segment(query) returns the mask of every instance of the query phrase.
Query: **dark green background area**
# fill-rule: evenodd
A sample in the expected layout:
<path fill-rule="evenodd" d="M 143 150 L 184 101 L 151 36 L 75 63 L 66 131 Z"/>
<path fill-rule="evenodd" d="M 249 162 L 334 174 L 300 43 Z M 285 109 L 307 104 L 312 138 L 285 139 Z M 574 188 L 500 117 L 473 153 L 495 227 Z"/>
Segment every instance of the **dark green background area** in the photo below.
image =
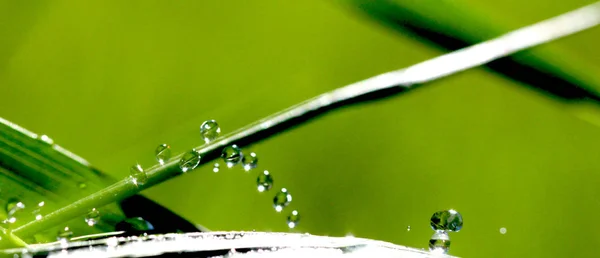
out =
<path fill-rule="evenodd" d="M 271 203 L 274 192 L 258 194 L 254 188 L 257 170 L 268 169 L 274 177 L 276 188 L 287 187 L 294 199 L 290 208 L 300 210 L 302 220 L 297 231 L 323 235 L 367 237 L 424 249 L 432 232 L 427 223 L 433 211 L 454 208 L 463 213 L 465 224 L 461 232 L 452 234 L 451 254 L 467 257 L 594 257 L 600 244 L 594 217 L 600 211 L 598 167 L 599 128 L 575 116 L 572 108 L 480 67 L 443 79 L 405 95 L 339 110 L 248 148 L 260 156 L 259 168 L 246 174 L 239 167 L 214 174 L 207 165 L 142 193 L 193 221 L 214 230 L 287 231 L 284 214 L 274 213 Z M 49 135 L 59 144 L 88 159 L 95 166 L 118 179 L 127 176 L 129 167 L 139 161 L 146 168 L 154 163 L 153 150 L 159 143 L 168 142 L 177 154 L 202 143 L 197 127 L 206 119 L 216 119 L 226 133 L 310 97 L 383 72 L 399 69 L 444 53 L 410 35 L 393 31 L 357 13 L 344 1 L 66 1 L 0 1 L 0 116 L 38 133 Z M 493 36 L 564 12 L 592 1 L 482 1 L 470 0 L 436 1 L 395 1 L 440 22 L 479 21 L 481 36 Z M 600 33 L 598 28 L 537 48 L 535 52 L 600 89 L 600 53 L 597 49 Z M 508 228 L 505 236 L 498 232 L 501 227 Z"/>

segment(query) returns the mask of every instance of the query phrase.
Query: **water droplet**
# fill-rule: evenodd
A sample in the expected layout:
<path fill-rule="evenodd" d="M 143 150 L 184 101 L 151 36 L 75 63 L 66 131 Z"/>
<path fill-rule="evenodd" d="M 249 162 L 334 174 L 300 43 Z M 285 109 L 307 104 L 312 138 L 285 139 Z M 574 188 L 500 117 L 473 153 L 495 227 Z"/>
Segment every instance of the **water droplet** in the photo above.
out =
<path fill-rule="evenodd" d="M 201 159 L 200 155 L 193 149 L 192 150 L 184 154 L 181 159 L 179 163 L 180 168 L 182 172 L 187 172 L 187 171 L 195 169 L 199 164 Z"/>
<path fill-rule="evenodd" d="M 68 226 L 61 229 L 57 232 L 57 240 L 66 240 L 70 239 L 73 235 L 73 233 L 71 229 Z"/>
<path fill-rule="evenodd" d="M 409 224 L 407 227 L 407 231 L 411 231 L 411 227 Z"/>
<path fill-rule="evenodd" d="M 21 210 L 25 209 L 25 207 L 24 203 L 15 198 L 10 198 L 12 199 L 9 199 L 5 207 L 5 210 L 7 214 L 7 219 L 3 222 L 7 225 L 4 226 L 10 227 L 10 224 L 14 224 L 17 220 L 17 216 L 20 212 Z"/>
<path fill-rule="evenodd" d="M 221 131 L 221 130 L 218 124 L 215 120 L 208 120 L 204 122 L 203 122 L 200 127 L 200 132 L 202 137 L 205 142 L 205 143 L 209 143 L 211 141 L 215 140 L 219 135 Z"/>
<path fill-rule="evenodd" d="M 229 146 L 224 148 L 221 154 L 221 156 L 228 167 L 230 168 L 236 165 L 241 161 L 243 156 L 242 151 L 236 144 Z"/>
<path fill-rule="evenodd" d="M 44 142 L 50 145 L 54 144 L 53 138 L 52 140 L 49 136 L 45 135 L 41 135 L 39 139 Z"/>
<path fill-rule="evenodd" d="M 463 223 L 462 215 L 456 211 L 451 209 L 452 210 L 447 210 L 435 212 L 432 216 L 430 220 L 430 224 L 433 230 L 444 230 L 457 232 L 461 230 Z"/>
<path fill-rule="evenodd" d="M 257 178 L 257 187 L 259 192 L 262 192 L 267 191 L 271 189 L 273 185 L 273 179 L 269 172 L 266 169 L 263 173 L 259 174 L 259 175 Z"/>
<path fill-rule="evenodd" d="M 249 171 L 257 167 L 258 159 L 257 155 L 253 152 L 248 155 L 244 155 L 242 159 L 242 163 L 244 170 Z"/>
<path fill-rule="evenodd" d="M 10 198 L 12 199 L 9 199 L 5 207 L 5 210 L 8 216 L 12 216 L 12 215 L 20 210 L 24 209 L 25 207 L 24 203 L 15 198 Z"/>
<path fill-rule="evenodd" d="M 128 218 L 120 222 L 116 225 L 116 230 L 119 231 L 124 231 L 137 234 L 142 234 L 140 233 L 154 230 L 154 226 L 149 222 L 140 217 L 135 217 L 133 218 Z"/>
<path fill-rule="evenodd" d="M 220 168 L 220 164 L 218 163 L 214 163 L 213 170 L 214 174 L 215 173 L 219 172 Z"/>
<path fill-rule="evenodd" d="M 87 184 L 83 182 L 80 182 L 78 185 L 79 188 L 82 189 L 86 189 L 87 188 Z"/>
<path fill-rule="evenodd" d="M 290 229 L 295 228 L 297 225 L 300 219 L 300 216 L 297 210 L 294 210 L 288 215 L 287 220 L 287 224 Z"/>
<path fill-rule="evenodd" d="M 292 201 L 292 197 L 288 192 L 286 188 L 282 188 L 275 196 L 273 200 L 275 211 L 280 212 Z"/>
<path fill-rule="evenodd" d="M 501 227 L 503 228 L 499 228 L 501 229 L 499 230 L 501 234 L 506 234 L 507 230 L 505 227 Z"/>
<path fill-rule="evenodd" d="M 442 230 L 439 230 L 434 233 L 429 241 L 429 250 L 432 252 L 439 254 L 447 254 L 450 247 L 450 239 L 447 232 Z"/>
<path fill-rule="evenodd" d="M 37 206 L 35 208 L 32 213 L 34 216 L 36 220 L 41 220 L 43 217 L 42 213 L 42 209 L 45 205 L 45 202 L 43 201 L 41 202 L 39 202 Z"/>
<path fill-rule="evenodd" d="M 90 211 L 86 216 L 84 220 L 90 226 L 94 226 L 98 221 L 98 219 L 100 215 L 99 211 L 95 208 L 94 208 L 90 210 Z"/>
<path fill-rule="evenodd" d="M 169 145 L 165 144 L 161 144 L 156 148 L 155 153 L 156 158 L 159 163 L 159 164 L 164 165 L 171 157 L 171 150 Z"/>
<path fill-rule="evenodd" d="M 136 164 L 130 168 L 130 177 L 135 185 L 143 185 L 147 180 L 147 175 L 146 173 L 141 166 L 142 165 Z"/>

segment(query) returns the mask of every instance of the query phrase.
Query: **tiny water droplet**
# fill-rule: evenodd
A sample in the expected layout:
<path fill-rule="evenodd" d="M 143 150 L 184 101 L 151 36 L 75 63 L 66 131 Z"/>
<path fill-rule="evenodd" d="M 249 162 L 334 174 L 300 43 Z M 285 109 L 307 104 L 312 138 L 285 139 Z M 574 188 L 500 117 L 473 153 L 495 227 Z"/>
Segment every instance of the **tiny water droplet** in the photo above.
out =
<path fill-rule="evenodd" d="M 219 172 L 220 168 L 220 164 L 218 163 L 214 163 L 213 170 L 214 174 L 215 173 Z"/>
<path fill-rule="evenodd" d="M 185 153 L 182 157 L 179 163 L 180 168 L 182 172 L 187 172 L 187 171 L 195 169 L 199 164 L 201 159 L 200 155 L 193 149 L 190 151 Z"/>
<path fill-rule="evenodd" d="M 501 234 L 506 234 L 507 230 L 505 227 L 501 227 L 503 228 L 499 228 L 501 229 L 499 230 Z"/>
<path fill-rule="evenodd" d="M 45 202 L 43 201 L 38 203 L 37 208 L 36 206 L 32 213 L 34 216 L 36 220 L 41 220 L 43 218 L 42 211 L 43 207 L 45 206 Z"/>
<path fill-rule="evenodd" d="M 61 229 L 57 232 L 57 240 L 61 241 L 62 240 L 66 240 L 70 239 L 73 235 L 73 233 L 71 229 L 68 226 Z"/>
<path fill-rule="evenodd" d="M 434 213 L 431 218 L 430 221 L 431 228 L 434 230 L 444 230 L 457 232 L 461 230 L 463 223 L 462 215 L 456 211 L 452 209 L 448 210 L 440 211 Z"/>
<path fill-rule="evenodd" d="M 447 254 L 450 247 L 450 239 L 447 232 L 442 230 L 439 230 L 434 233 L 429 241 L 429 250 L 432 252 L 439 254 Z"/>
<path fill-rule="evenodd" d="M 275 211 L 280 212 L 292 201 L 292 197 L 289 193 L 286 188 L 282 188 L 275 196 L 273 200 Z"/>
<path fill-rule="evenodd" d="M 41 135 L 40 138 L 40 140 L 50 145 L 54 144 L 53 138 L 52 140 L 49 136 L 45 135 Z"/>
<path fill-rule="evenodd" d="M 140 217 L 135 217 L 133 218 L 128 218 L 118 223 L 117 222 L 116 229 L 118 231 L 124 231 L 132 233 L 140 234 L 143 232 L 145 232 L 154 230 L 154 226 L 149 222 Z"/>
<path fill-rule="evenodd" d="M 24 203 L 15 198 L 10 198 L 7 203 L 5 207 L 5 210 L 7 214 L 7 218 L 4 222 L 4 223 L 6 227 L 10 227 L 10 224 L 14 224 L 17 220 L 17 216 L 25 207 Z"/>
<path fill-rule="evenodd" d="M 407 227 L 407 231 L 411 231 L 411 227 L 409 224 Z"/>
<path fill-rule="evenodd" d="M 82 189 L 86 189 L 87 188 L 87 184 L 83 182 L 80 182 L 78 185 L 79 188 Z"/>
<path fill-rule="evenodd" d="M 228 167 L 230 168 L 236 165 L 241 161 L 243 156 L 242 151 L 236 144 L 229 146 L 224 148 L 221 154 L 221 156 Z"/>
<path fill-rule="evenodd" d="M 215 120 L 208 120 L 204 122 L 203 122 L 200 127 L 200 132 L 202 137 L 205 142 L 205 143 L 209 143 L 211 141 L 215 140 L 219 135 L 221 131 L 221 130 L 218 124 Z"/>
<path fill-rule="evenodd" d="M 242 159 L 242 163 L 244 170 L 249 171 L 257 167 L 258 159 L 257 155 L 253 152 L 248 155 L 244 155 Z"/>
<path fill-rule="evenodd" d="M 290 229 L 295 228 L 297 225 L 300 219 L 300 216 L 297 210 L 294 210 L 288 215 L 287 220 L 287 224 Z"/>
<path fill-rule="evenodd" d="M 156 148 L 155 153 L 156 158 L 159 163 L 159 164 L 164 165 L 171 157 L 171 150 L 169 145 L 165 144 L 161 144 Z"/>
<path fill-rule="evenodd" d="M 136 164 L 130 168 L 130 177 L 133 183 L 137 185 L 143 185 L 147 180 L 147 175 L 145 171 L 143 169 L 140 164 Z"/>
<path fill-rule="evenodd" d="M 259 174 L 259 175 L 257 178 L 257 187 L 259 192 L 262 192 L 267 191 L 271 189 L 273 185 L 273 179 L 269 172 L 266 169 L 263 173 Z"/>
<path fill-rule="evenodd" d="M 9 199 L 5 207 L 5 210 L 8 216 L 12 216 L 12 215 L 20 210 L 24 209 L 25 207 L 24 203 L 15 198 L 10 198 L 12 199 Z"/>
<path fill-rule="evenodd" d="M 84 220 L 88 225 L 89 226 L 94 226 L 98 221 L 98 219 L 100 215 L 99 211 L 95 208 L 94 208 L 89 211 Z"/>

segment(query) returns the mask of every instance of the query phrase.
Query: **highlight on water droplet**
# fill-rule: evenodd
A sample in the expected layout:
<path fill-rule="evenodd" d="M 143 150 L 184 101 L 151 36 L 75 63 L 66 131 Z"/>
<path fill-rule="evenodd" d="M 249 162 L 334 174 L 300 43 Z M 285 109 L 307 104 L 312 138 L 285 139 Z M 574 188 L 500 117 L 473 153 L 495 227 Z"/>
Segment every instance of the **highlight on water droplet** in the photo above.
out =
<path fill-rule="evenodd" d="M 429 250 L 434 253 L 439 254 L 444 254 L 448 253 L 450 246 L 450 240 L 449 236 L 447 232 L 443 230 L 439 230 L 434 233 L 429 241 Z"/>
<path fill-rule="evenodd" d="M 242 159 L 242 164 L 245 171 L 249 171 L 257 167 L 258 159 L 257 155 L 253 152 L 252 152 L 248 155 L 244 155 Z"/>
<path fill-rule="evenodd" d="M 41 135 L 39 139 L 43 142 L 44 142 L 50 145 L 54 144 L 53 138 L 52 140 L 49 136 L 45 135 Z"/>
<path fill-rule="evenodd" d="M 411 227 L 409 224 L 407 227 L 407 231 L 411 231 Z"/>
<path fill-rule="evenodd" d="M 451 208 L 450 210 L 439 211 L 434 213 L 431 218 L 430 221 L 431 228 L 434 230 L 443 230 L 456 232 L 460 231 L 463 225 L 463 219 L 461 214 Z"/>
<path fill-rule="evenodd" d="M 507 233 L 507 229 L 505 227 L 501 227 L 499 231 L 500 231 L 501 234 L 506 234 Z"/>
<path fill-rule="evenodd" d="M 203 122 L 200 127 L 200 132 L 202 137 L 205 142 L 205 143 L 209 143 L 211 141 L 215 140 L 219 135 L 221 131 L 221 130 L 218 124 L 215 120 L 208 120 L 204 122 Z"/>
<path fill-rule="evenodd" d="M 212 171 L 215 173 L 219 172 L 220 168 L 220 164 L 217 162 L 215 162 L 213 167 Z"/>
<path fill-rule="evenodd" d="M 100 215 L 99 211 L 95 208 L 92 208 L 88 213 L 85 218 L 84 220 L 88 226 L 94 226 L 98 221 L 98 219 Z"/>
<path fill-rule="evenodd" d="M 300 219 L 300 216 L 297 210 L 294 210 L 288 215 L 287 220 L 287 224 L 290 229 L 292 229 L 296 227 Z"/>
<path fill-rule="evenodd" d="M 224 148 L 221 154 L 221 156 L 223 159 L 226 165 L 230 168 L 236 165 L 242 160 L 243 156 L 242 150 L 237 145 L 233 144 Z"/>
<path fill-rule="evenodd" d="M 140 164 L 136 164 L 130 168 L 130 177 L 132 181 L 135 185 L 143 185 L 147 180 L 147 175 L 145 171 L 143 169 Z"/>
<path fill-rule="evenodd" d="M 292 200 L 292 196 L 291 195 L 286 188 L 282 188 L 275 196 L 273 200 L 274 207 L 277 212 L 281 212 L 285 207 L 289 205 L 289 204 Z"/>
<path fill-rule="evenodd" d="M 186 172 L 194 169 L 199 165 L 201 158 L 199 154 L 196 150 L 192 149 L 191 151 L 185 153 L 182 157 L 179 163 L 179 166 L 182 172 Z"/>
<path fill-rule="evenodd" d="M 257 188 L 259 192 L 262 192 L 267 191 L 271 189 L 273 185 L 273 179 L 269 172 L 266 169 L 263 173 L 259 174 L 259 175 L 257 178 Z"/>
<path fill-rule="evenodd" d="M 155 156 L 160 165 L 164 165 L 171 157 L 171 150 L 169 145 L 165 144 L 161 144 L 156 148 L 155 152 Z"/>
<path fill-rule="evenodd" d="M 65 227 L 60 229 L 57 233 L 57 240 L 62 241 L 69 240 L 73 235 L 73 233 L 71 229 L 67 226 Z"/>

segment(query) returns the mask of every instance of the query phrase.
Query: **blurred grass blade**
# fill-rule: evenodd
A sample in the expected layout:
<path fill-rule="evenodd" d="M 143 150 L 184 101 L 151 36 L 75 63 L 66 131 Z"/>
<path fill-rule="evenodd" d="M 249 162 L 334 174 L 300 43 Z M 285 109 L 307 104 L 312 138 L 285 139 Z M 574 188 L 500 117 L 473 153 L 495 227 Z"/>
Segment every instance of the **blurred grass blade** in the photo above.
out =
<path fill-rule="evenodd" d="M 379 97 L 384 97 L 415 88 L 413 86 L 467 69 L 513 53 L 517 51 L 589 28 L 600 23 L 600 4 L 597 3 L 513 32 L 500 37 L 403 69 L 382 74 L 332 91 L 300 103 L 235 131 L 210 143 L 195 149 L 202 158 L 201 164 L 207 163 L 219 157 L 221 150 L 225 147 L 234 143 L 240 146 L 246 146 L 286 130 L 307 120 L 323 114 L 331 110 L 354 103 Z M 82 215 L 91 208 L 102 206 L 133 195 L 142 190 L 182 174 L 179 165 L 180 154 L 163 165 L 158 164 L 146 170 L 148 178 L 147 182 L 139 187 L 128 178 L 121 180 L 110 186 L 47 215 L 43 219 L 30 222 L 12 231 L 19 236 L 28 236 L 48 227 Z"/>
<path fill-rule="evenodd" d="M 463 5 L 451 2 L 429 0 L 417 1 L 408 1 L 390 0 L 374 1 L 352 0 L 352 7 L 380 22 L 402 33 L 411 33 L 444 49 L 452 51 L 463 48 L 507 31 L 500 26 L 489 21 L 486 17 L 470 11 Z M 600 79 L 593 73 L 589 73 L 592 67 L 582 67 L 560 52 L 537 49 L 531 49 L 524 53 L 518 53 L 513 56 L 494 61 L 486 65 L 491 70 L 515 80 L 523 82 L 525 86 L 533 87 L 565 101 L 589 99 L 599 102 Z M 597 19 L 592 13 L 596 11 L 589 6 L 584 7 L 580 17 L 564 17 L 573 21 L 567 27 L 551 26 L 550 33 L 558 33 L 562 30 L 568 30 L 574 27 L 585 26 L 596 23 Z M 523 40 L 531 40 L 535 38 L 524 36 Z"/>

